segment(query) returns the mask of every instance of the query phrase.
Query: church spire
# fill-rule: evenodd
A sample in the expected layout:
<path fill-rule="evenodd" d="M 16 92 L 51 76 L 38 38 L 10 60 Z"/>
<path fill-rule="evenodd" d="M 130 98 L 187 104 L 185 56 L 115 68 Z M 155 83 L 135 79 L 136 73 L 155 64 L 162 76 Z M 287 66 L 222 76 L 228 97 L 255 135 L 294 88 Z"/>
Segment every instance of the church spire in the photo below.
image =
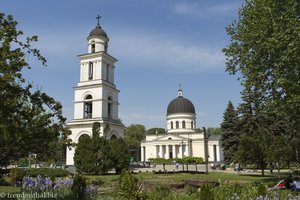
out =
<path fill-rule="evenodd" d="M 179 84 L 178 95 L 178 97 L 183 97 L 183 92 L 181 86 L 181 84 Z"/>

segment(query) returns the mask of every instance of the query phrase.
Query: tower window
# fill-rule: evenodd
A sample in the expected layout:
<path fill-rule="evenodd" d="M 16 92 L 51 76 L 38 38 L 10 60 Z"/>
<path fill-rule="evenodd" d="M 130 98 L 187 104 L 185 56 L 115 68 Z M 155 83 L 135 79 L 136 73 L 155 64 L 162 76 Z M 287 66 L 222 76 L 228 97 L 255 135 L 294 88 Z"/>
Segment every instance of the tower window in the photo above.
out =
<path fill-rule="evenodd" d="M 89 101 L 93 98 L 91 97 L 93 96 L 89 95 L 87 96 L 86 96 L 84 104 L 84 118 L 87 119 L 92 118 L 92 101 Z"/>
<path fill-rule="evenodd" d="M 171 120 L 171 129 L 173 129 L 173 122 Z"/>
<path fill-rule="evenodd" d="M 95 44 L 91 44 L 91 52 L 94 53 L 95 51 Z"/>
<path fill-rule="evenodd" d="M 184 120 L 182 123 L 182 128 L 186 128 L 186 125 Z"/>
<path fill-rule="evenodd" d="M 88 80 L 92 80 L 93 78 L 93 63 L 91 62 L 89 62 L 88 75 Z"/>
<path fill-rule="evenodd" d="M 107 64 L 106 67 L 106 81 L 110 82 L 109 81 L 109 67 L 110 69 L 109 64 Z"/>
<path fill-rule="evenodd" d="M 108 98 L 108 118 L 111 119 L 112 117 L 112 111 L 113 103 L 112 98 L 110 95 Z"/>
<path fill-rule="evenodd" d="M 176 129 L 179 129 L 179 123 L 180 122 L 176 121 Z"/>

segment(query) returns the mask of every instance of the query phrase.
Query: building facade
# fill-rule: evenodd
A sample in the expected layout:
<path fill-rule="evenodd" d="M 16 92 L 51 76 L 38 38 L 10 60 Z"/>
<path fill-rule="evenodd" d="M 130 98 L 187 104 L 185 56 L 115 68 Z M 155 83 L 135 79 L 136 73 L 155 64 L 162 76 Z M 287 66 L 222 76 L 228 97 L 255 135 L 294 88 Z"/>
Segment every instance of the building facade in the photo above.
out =
<path fill-rule="evenodd" d="M 114 83 L 114 74 L 116 59 L 107 52 L 109 39 L 105 31 L 101 27 L 99 23 L 99 17 L 98 22 L 95 28 L 90 33 L 87 39 L 88 52 L 78 56 L 80 61 L 80 79 L 78 83 L 74 88 L 75 92 L 74 101 L 74 119 L 67 124 L 72 133 L 70 137 L 74 143 L 77 143 L 80 137 L 84 135 L 92 136 L 92 126 L 94 122 L 100 122 L 101 126 L 100 131 L 100 136 L 103 136 L 105 131 L 105 138 L 110 139 L 124 137 L 124 126 L 118 117 L 118 108 L 119 104 L 118 99 L 118 95 L 119 91 Z M 67 152 L 66 165 L 74 165 L 73 156 L 74 158 L 75 149 L 73 146 L 71 149 L 67 148 Z"/>
<path fill-rule="evenodd" d="M 150 158 L 163 158 L 167 159 L 172 158 L 197 157 L 201 157 L 204 158 L 205 156 L 204 133 L 196 131 L 196 114 L 194 106 L 192 102 L 188 99 L 183 97 L 183 92 L 181 88 L 178 91 L 178 96 L 169 103 L 167 110 L 167 133 L 159 135 L 160 134 L 146 136 L 146 138 L 141 144 L 141 161 L 146 161 Z M 211 135 L 208 139 L 208 161 L 213 162 L 218 162 L 223 161 L 223 152 L 221 148 L 220 136 L 216 135 Z"/>

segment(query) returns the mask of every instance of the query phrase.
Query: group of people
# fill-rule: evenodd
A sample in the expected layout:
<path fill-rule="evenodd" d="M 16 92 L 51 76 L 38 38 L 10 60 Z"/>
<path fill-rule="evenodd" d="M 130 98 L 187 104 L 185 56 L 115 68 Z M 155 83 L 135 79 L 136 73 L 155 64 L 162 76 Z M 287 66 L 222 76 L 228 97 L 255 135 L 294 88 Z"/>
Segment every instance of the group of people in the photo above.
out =
<path fill-rule="evenodd" d="M 300 181 L 298 177 L 293 178 L 290 174 L 286 179 L 284 179 L 285 188 L 288 189 L 295 191 L 300 191 Z"/>

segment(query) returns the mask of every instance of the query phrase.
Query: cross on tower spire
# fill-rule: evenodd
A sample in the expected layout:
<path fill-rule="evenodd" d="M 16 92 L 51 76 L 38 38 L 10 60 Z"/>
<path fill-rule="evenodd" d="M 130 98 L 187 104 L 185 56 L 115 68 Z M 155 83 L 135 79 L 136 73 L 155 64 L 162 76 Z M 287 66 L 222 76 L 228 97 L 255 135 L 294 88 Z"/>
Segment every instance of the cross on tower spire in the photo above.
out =
<path fill-rule="evenodd" d="M 101 16 L 98 14 L 96 18 L 97 20 L 97 25 L 99 26 L 100 25 L 99 21 L 100 21 Z"/>

